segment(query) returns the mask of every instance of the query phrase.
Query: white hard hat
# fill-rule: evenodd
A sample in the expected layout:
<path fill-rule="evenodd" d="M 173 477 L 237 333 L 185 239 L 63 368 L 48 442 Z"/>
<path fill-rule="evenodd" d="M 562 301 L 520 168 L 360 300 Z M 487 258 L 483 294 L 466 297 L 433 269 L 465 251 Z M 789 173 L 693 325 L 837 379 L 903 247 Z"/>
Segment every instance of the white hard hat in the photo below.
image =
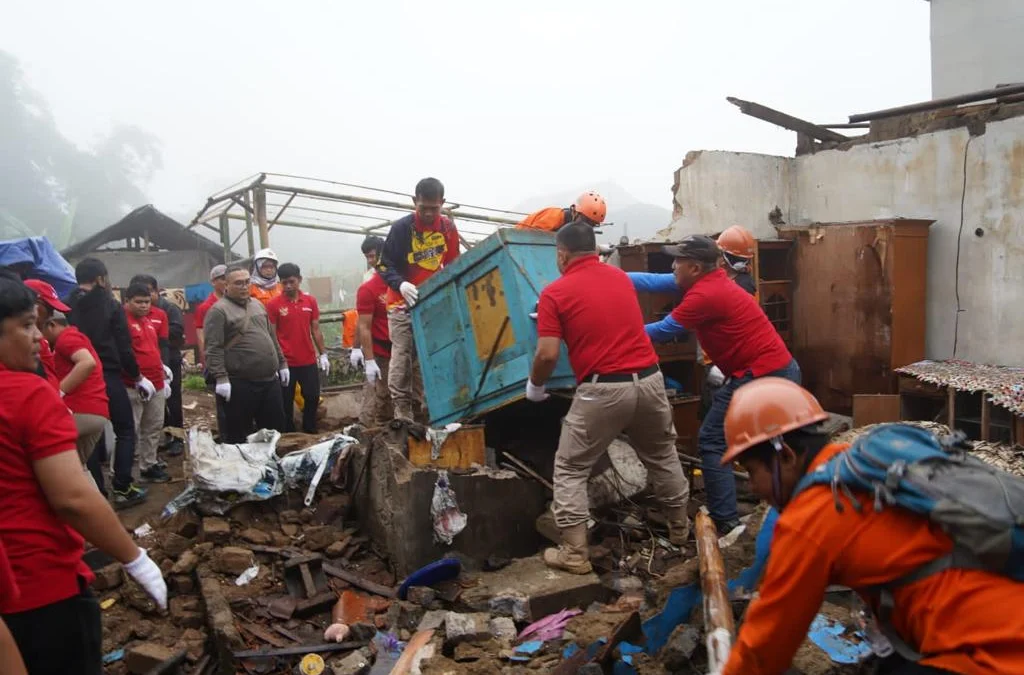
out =
<path fill-rule="evenodd" d="M 278 258 L 271 248 L 265 248 L 258 251 L 254 256 L 254 261 L 265 259 L 273 260 L 276 264 L 278 262 Z"/>

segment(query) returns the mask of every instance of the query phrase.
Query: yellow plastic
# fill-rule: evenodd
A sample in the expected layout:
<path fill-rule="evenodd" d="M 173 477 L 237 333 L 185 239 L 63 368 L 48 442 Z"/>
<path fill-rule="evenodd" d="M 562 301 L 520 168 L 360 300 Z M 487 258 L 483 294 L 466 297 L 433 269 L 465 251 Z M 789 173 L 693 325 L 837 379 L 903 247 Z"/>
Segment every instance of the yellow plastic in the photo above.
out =
<path fill-rule="evenodd" d="M 308 654 L 301 659 L 299 670 L 304 675 L 321 675 L 325 669 L 325 662 L 321 656 L 317 654 Z"/>

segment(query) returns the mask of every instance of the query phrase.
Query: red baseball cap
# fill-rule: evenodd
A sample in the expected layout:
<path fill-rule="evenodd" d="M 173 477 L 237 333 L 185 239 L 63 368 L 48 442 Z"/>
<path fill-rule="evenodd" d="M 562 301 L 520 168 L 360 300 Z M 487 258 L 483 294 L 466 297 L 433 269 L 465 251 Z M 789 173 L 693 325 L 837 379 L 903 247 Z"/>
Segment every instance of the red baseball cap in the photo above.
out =
<path fill-rule="evenodd" d="M 36 292 L 42 302 L 52 309 L 62 312 L 69 312 L 71 308 L 61 301 L 53 287 L 48 283 L 44 281 L 36 279 L 27 279 L 24 284 Z"/>

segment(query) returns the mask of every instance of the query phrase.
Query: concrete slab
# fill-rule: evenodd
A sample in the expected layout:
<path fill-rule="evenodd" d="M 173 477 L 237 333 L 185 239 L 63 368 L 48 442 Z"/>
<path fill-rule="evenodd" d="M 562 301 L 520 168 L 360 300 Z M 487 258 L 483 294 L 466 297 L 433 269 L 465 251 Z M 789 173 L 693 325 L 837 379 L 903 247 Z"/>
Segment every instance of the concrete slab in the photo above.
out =
<path fill-rule="evenodd" d="M 585 609 L 594 602 L 605 602 L 612 593 L 604 587 L 596 574 L 576 575 L 547 568 L 538 555 L 513 561 L 509 566 L 496 572 L 480 573 L 478 585 L 464 590 L 459 602 L 474 611 L 510 616 L 517 621 L 532 622 L 567 608 Z"/>

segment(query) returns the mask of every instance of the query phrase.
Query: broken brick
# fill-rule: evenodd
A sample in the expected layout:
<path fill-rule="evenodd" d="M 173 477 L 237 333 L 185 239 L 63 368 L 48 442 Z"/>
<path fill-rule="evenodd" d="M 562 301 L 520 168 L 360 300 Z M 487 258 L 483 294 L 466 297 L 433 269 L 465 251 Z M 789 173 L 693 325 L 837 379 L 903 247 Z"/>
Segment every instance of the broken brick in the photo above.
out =
<path fill-rule="evenodd" d="M 441 610 L 431 610 L 424 614 L 416 629 L 418 631 L 431 630 L 435 630 L 439 628 L 444 624 L 446 616 L 449 612 Z"/>
<path fill-rule="evenodd" d="M 411 602 L 403 601 L 394 601 L 388 609 L 387 614 L 388 624 L 393 632 L 400 629 L 414 630 L 422 621 L 425 613 L 424 608 Z"/>
<path fill-rule="evenodd" d="M 190 548 L 193 542 L 189 539 L 172 532 L 165 534 L 162 544 L 163 551 L 170 557 L 176 559 L 183 553 Z"/>
<path fill-rule="evenodd" d="M 490 630 L 495 639 L 510 644 L 517 638 L 518 632 L 515 623 L 511 618 L 505 617 L 495 617 L 490 620 L 489 625 Z"/>
<path fill-rule="evenodd" d="M 284 524 L 300 524 L 299 512 L 292 510 L 286 510 L 279 513 L 279 521 Z"/>
<path fill-rule="evenodd" d="M 308 526 L 303 529 L 305 538 L 304 543 L 304 548 L 313 551 L 322 551 L 339 539 L 339 533 L 337 529 L 331 526 Z"/>
<path fill-rule="evenodd" d="M 179 558 L 172 568 L 171 573 L 177 575 L 182 575 L 191 574 L 195 569 L 199 562 L 199 558 L 197 554 L 191 550 L 186 550 Z"/>
<path fill-rule="evenodd" d="M 447 612 L 445 620 L 446 641 L 450 644 L 457 644 L 461 642 L 472 642 L 485 640 L 491 637 L 490 625 L 490 616 L 484 613 L 472 614 L 460 614 L 453 612 Z"/>
<path fill-rule="evenodd" d="M 674 630 L 660 653 L 660 657 L 666 669 L 672 672 L 689 669 L 691 660 L 701 641 L 700 633 L 694 626 L 684 624 L 679 626 Z"/>
<path fill-rule="evenodd" d="M 171 615 L 179 614 L 183 612 L 194 611 L 201 611 L 201 602 L 199 598 L 195 596 L 179 596 L 172 598 L 169 602 L 169 610 Z"/>
<path fill-rule="evenodd" d="M 95 590 L 100 591 L 110 590 L 119 587 L 123 583 L 124 577 L 123 568 L 120 563 L 113 563 L 95 571 L 95 580 L 93 586 Z"/>
<path fill-rule="evenodd" d="M 332 666 L 333 675 L 361 675 L 369 670 L 371 664 L 369 654 L 364 650 L 356 650 L 337 663 Z"/>
<path fill-rule="evenodd" d="M 168 576 L 171 572 L 175 564 L 174 560 L 169 558 L 165 558 L 159 565 L 159 569 L 164 577 Z"/>
<path fill-rule="evenodd" d="M 143 642 L 128 649 L 125 655 L 125 663 L 129 672 L 138 675 L 143 675 L 173 657 L 175 653 L 166 647 L 152 642 Z"/>
<path fill-rule="evenodd" d="M 325 495 L 321 497 L 315 509 L 314 518 L 315 522 L 326 525 L 331 524 L 335 524 L 340 525 L 349 504 L 349 497 L 345 494 L 338 493 Z"/>
<path fill-rule="evenodd" d="M 202 537 L 205 542 L 220 543 L 226 543 L 231 535 L 231 531 L 230 524 L 225 520 L 221 518 L 211 517 L 203 518 L 202 525 Z"/>
<path fill-rule="evenodd" d="M 337 558 L 342 556 L 348 546 L 350 539 L 345 537 L 344 539 L 331 543 L 324 552 L 327 557 L 332 558 Z"/>
<path fill-rule="evenodd" d="M 200 529 L 200 520 L 190 509 L 184 509 L 176 512 L 167 522 L 163 529 L 167 530 L 187 539 L 192 539 L 199 535 Z"/>
<path fill-rule="evenodd" d="M 216 551 L 214 564 L 217 571 L 230 575 L 239 575 L 253 565 L 253 553 L 248 549 L 231 546 L 227 546 Z"/>
<path fill-rule="evenodd" d="M 155 624 L 151 621 L 143 619 L 132 622 L 131 626 L 132 630 L 132 635 L 140 639 L 145 640 L 152 636 L 155 631 Z"/>
<path fill-rule="evenodd" d="M 271 538 L 269 534 L 259 529 L 250 527 L 244 530 L 239 534 L 240 538 L 252 544 L 261 545 L 267 545 L 271 542 Z"/>
<path fill-rule="evenodd" d="M 294 537 L 298 535 L 299 531 L 299 526 L 294 523 L 282 523 L 280 527 L 283 534 L 289 537 Z"/>
<path fill-rule="evenodd" d="M 302 523 L 307 524 L 312 522 L 315 514 L 313 510 L 308 508 L 304 508 L 299 514 L 299 519 Z"/>
<path fill-rule="evenodd" d="M 408 601 L 426 608 L 431 605 L 437 597 L 437 593 L 434 589 L 427 586 L 415 586 L 408 589 L 407 596 Z"/>
<path fill-rule="evenodd" d="M 175 593 L 184 594 L 194 593 L 196 589 L 196 584 L 195 580 L 191 574 L 185 575 L 175 575 L 168 578 L 168 588 Z"/>

